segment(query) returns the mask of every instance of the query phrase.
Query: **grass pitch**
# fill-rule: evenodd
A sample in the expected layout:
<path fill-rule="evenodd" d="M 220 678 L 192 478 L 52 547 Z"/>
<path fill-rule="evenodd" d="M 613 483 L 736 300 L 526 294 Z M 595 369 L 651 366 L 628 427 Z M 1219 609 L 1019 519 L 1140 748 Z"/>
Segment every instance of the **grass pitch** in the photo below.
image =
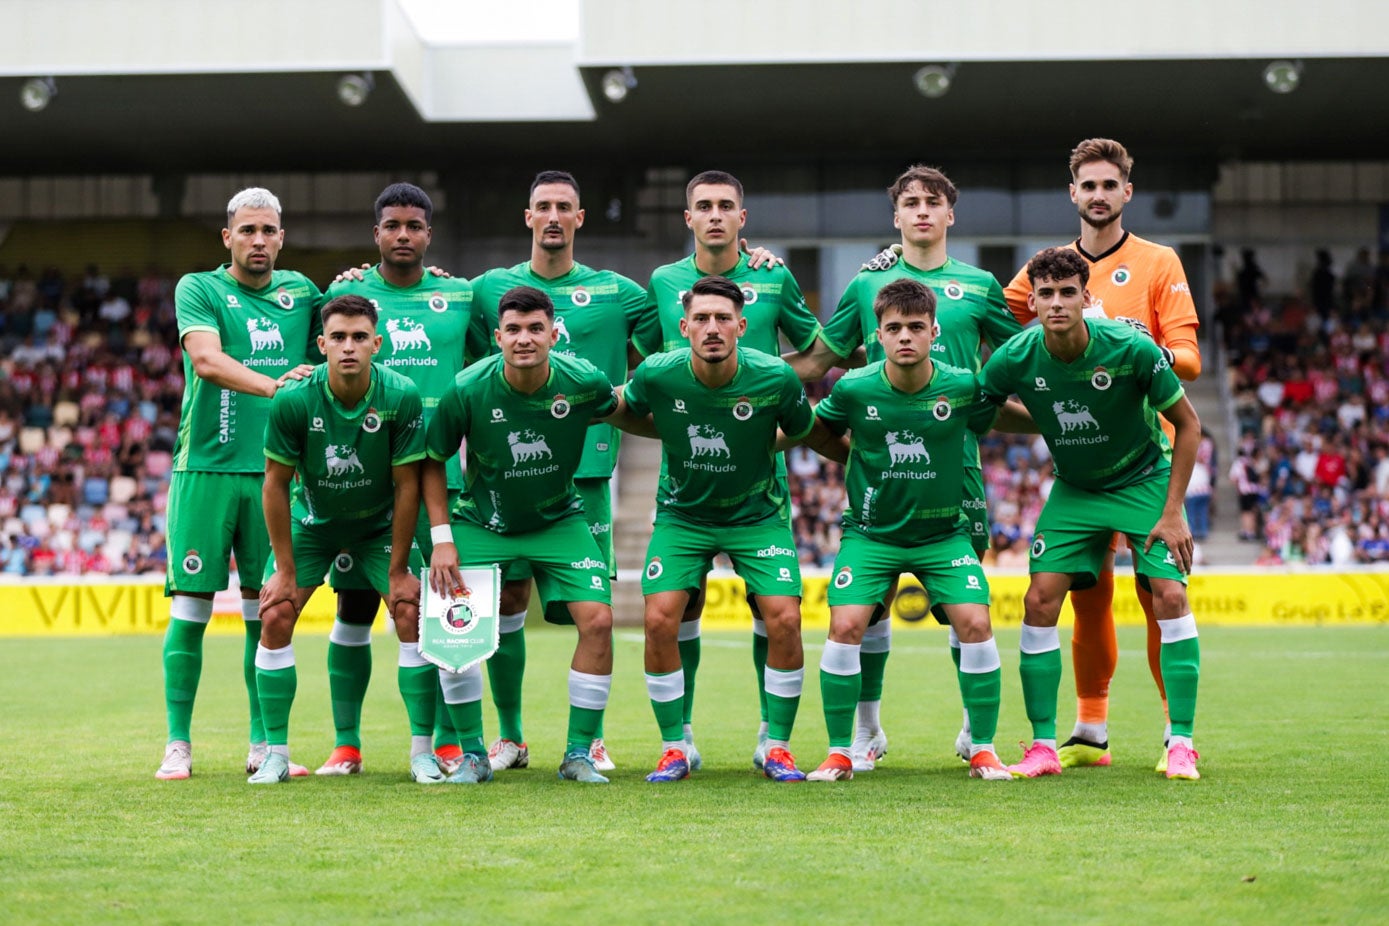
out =
<path fill-rule="evenodd" d="M 532 766 L 480 787 L 416 786 L 407 779 L 408 730 L 394 681 L 394 639 L 377 631 L 375 678 L 364 714 L 365 775 L 253 789 L 244 782 L 246 736 L 239 639 L 210 636 L 194 726 L 194 778 L 181 783 L 154 780 L 164 740 L 159 638 L 4 640 L 0 647 L 0 921 L 178 923 L 481 921 L 633 923 L 658 922 L 1051 921 L 1312 923 L 1389 922 L 1389 718 L 1382 683 L 1389 665 L 1389 627 L 1206 629 L 1197 735 L 1203 781 L 1169 782 L 1154 774 L 1162 727 L 1138 629 L 1123 628 L 1111 726 L 1115 765 L 1039 781 L 971 782 L 950 747 L 959 722 L 959 700 L 941 631 L 897 634 L 882 713 L 892 748 L 879 770 L 846 783 L 777 785 L 757 777 L 749 767 L 757 720 L 747 635 L 707 632 L 694 721 L 706 768 L 689 782 L 654 787 L 641 781 L 658 757 L 658 738 L 642 683 L 640 633 L 619 630 L 607 740 L 619 768 L 608 787 L 556 781 L 566 711 L 564 681 L 572 634 L 532 627 L 526 695 Z M 301 679 L 290 732 L 295 760 L 315 768 L 332 748 L 322 636 L 295 641 Z M 808 637 L 806 690 L 793 747 L 804 769 L 820 763 L 826 744 L 818 693 L 818 637 Z M 997 744 L 1005 762 L 1016 761 L 1027 728 L 1017 681 L 1016 631 L 1001 631 L 1005 699 Z M 1068 680 L 1062 684 L 1062 730 L 1073 720 Z"/>

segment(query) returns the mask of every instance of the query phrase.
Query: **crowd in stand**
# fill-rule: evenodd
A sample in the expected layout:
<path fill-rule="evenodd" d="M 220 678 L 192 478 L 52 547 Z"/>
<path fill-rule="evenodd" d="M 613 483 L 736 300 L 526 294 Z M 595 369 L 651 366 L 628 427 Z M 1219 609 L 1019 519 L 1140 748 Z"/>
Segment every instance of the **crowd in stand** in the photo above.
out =
<path fill-rule="evenodd" d="M 154 272 L 106 277 L 93 266 L 80 279 L 67 281 L 58 270 L 0 269 L 0 571 L 9 576 L 164 573 L 164 507 L 183 384 L 171 279 Z M 1374 265 L 1364 249 L 1338 278 L 1329 255 L 1321 251 L 1305 292 L 1271 299 L 1262 293 L 1264 275 L 1248 250 L 1233 286 L 1218 288 L 1216 297 L 1230 358 L 1229 376 L 1239 435 L 1236 457 L 1222 473 L 1209 436 L 1203 442 L 1187 499 L 1188 518 L 1198 542 L 1208 533 L 1215 479 L 1226 474 L 1240 495 L 1240 538 L 1261 544 L 1258 563 L 1350 564 L 1389 561 L 1389 254 Z M 990 434 L 979 444 L 993 531 L 987 561 L 1003 567 L 1025 567 L 1035 521 L 1053 481 L 1050 457 L 1041 439 Z M 840 543 L 839 517 L 845 505 L 843 468 L 799 447 L 788 455 L 793 521 L 803 564 L 828 568 Z M 832 380 L 810 392 L 823 395 Z"/>
<path fill-rule="evenodd" d="M 0 571 L 7 575 L 164 574 L 164 510 L 183 387 L 182 360 L 178 354 L 172 280 L 154 273 L 107 278 L 92 266 L 80 280 L 68 281 L 54 268 L 35 276 L 25 267 L 10 271 L 0 266 Z"/>
<path fill-rule="evenodd" d="M 1246 251 L 1237 289 L 1217 295 L 1231 361 L 1228 373 L 1238 423 L 1239 443 L 1229 474 L 1240 496 L 1240 538 L 1262 544 L 1256 563 L 1330 565 L 1389 562 L 1389 253 L 1373 264 L 1364 248 L 1337 281 L 1330 255 L 1322 251 L 1304 293 L 1265 298 L 1255 255 Z"/>

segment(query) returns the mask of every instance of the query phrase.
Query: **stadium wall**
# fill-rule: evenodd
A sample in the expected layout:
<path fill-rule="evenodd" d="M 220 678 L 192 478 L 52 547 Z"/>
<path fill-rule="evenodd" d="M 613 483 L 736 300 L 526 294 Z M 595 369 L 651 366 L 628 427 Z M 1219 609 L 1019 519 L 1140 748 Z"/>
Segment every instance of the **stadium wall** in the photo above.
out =
<path fill-rule="evenodd" d="M 1389 623 L 1389 569 L 1328 572 L 1268 572 L 1257 568 L 1203 573 L 1192 577 L 1189 592 L 1199 622 L 1211 625 L 1328 625 Z M 75 583 L 33 581 L 0 585 L 0 636 L 18 637 L 161 634 L 169 618 L 162 583 L 112 581 Z M 715 574 L 709 581 L 703 626 L 710 629 L 750 628 L 750 617 L 741 580 L 729 574 Z M 1027 575 L 1011 573 L 990 576 L 993 595 L 992 615 L 995 626 L 1010 627 L 1021 624 Z M 804 627 L 818 630 L 828 627 L 827 589 L 831 574 L 822 571 L 804 576 Z M 918 587 L 907 586 L 899 593 L 894 609 L 894 623 L 901 629 L 937 627 L 925 612 L 925 600 Z M 334 601 L 330 591 L 321 587 L 302 611 L 298 626 L 299 633 L 327 633 L 333 623 Z M 233 592 L 219 596 L 209 633 L 242 634 L 238 596 Z M 1115 601 L 1116 623 L 1138 626 L 1144 620 L 1123 579 Z M 1069 603 L 1063 610 L 1061 624 L 1072 623 Z"/>

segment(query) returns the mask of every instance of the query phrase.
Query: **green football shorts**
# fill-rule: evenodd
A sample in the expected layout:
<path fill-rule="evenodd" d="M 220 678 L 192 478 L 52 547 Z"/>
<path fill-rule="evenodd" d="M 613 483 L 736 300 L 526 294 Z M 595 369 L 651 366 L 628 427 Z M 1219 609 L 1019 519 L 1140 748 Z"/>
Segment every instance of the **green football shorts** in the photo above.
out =
<path fill-rule="evenodd" d="M 1160 478 L 1117 489 L 1095 492 L 1074 487 L 1057 479 L 1039 517 L 1030 554 L 1030 573 L 1067 573 L 1073 577 L 1073 590 L 1089 588 L 1096 582 L 1114 533 L 1123 533 L 1131 540 L 1136 574 L 1147 579 L 1168 579 L 1186 584 L 1187 578 L 1177 566 L 1166 544 L 1159 541 L 1146 553 L 1142 549 L 1152 528 L 1162 516 L 1169 480 Z"/>
<path fill-rule="evenodd" d="M 227 588 L 229 581 L 228 557 L 235 554 L 241 585 L 258 589 L 263 568 L 271 553 L 262 506 L 263 474 L 188 472 L 171 473 L 167 512 L 167 560 L 165 594 L 217 592 Z"/>
<path fill-rule="evenodd" d="M 575 487 L 583 504 L 584 518 L 601 553 L 601 558 L 609 564 L 609 580 L 616 580 L 617 572 L 611 506 L 611 480 L 604 478 L 575 479 Z M 516 561 L 503 572 L 503 581 L 512 581 L 532 578 L 530 566 L 526 561 Z"/>
<path fill-rule="evenodd" d="M 713 526 L 699 525 L 669 517 L 655 522 L 648 548 L 642 582 L 643 595 L 671 591 L 687 591 L 693 594 L 708 571 L 710 560 L 721 551 L 732 560 L 736 573 L 744 580 L 749 596 L 801 596 L 801 579 L 797 552 L 789 523 L 780 519 L 749 526 Z"/>
<path fill-rule="evenodd" d="M 392 536 L 391 511 L 357 522 L 336 522 L 324 525 L 306 526 L 296 521 L 291 521 L 291 539 L 295 562 L 297 582 L 300 588 L 316 587 L 324 582 L 330 568 L 359 588 L 371 588 L 384 598 L 388 595 Z M 264 578 L 268 580 L 275 570 L 273 555 L 265 568 Z"/>
<path fill-rule="evenodd" d="M 845 531 L 833 569 L 833 575 L 827 595 L 829 606 L 861 605 L 866 606 L 879 605 L 887 591 L 901 573 L 910 573 L 920 581 L 929 598 L 933 615 L 944 622 L 944 604 L 990 604 L 989 586 L 981 564 L 973 549 L 964 525 L 930 543 L 913 546 L 901 546 L 872 539 L 856 531 Z"/>
<path fill-rule="evenodd" d="M 421 570 L 428 567 L 433 547 L 430 532 L 431 527 L 426 508 L 421 504 L 408 565 L 410 570 L 416 575 L 420 574 Z M 335 566 L 329 573 L 329 583 L 334 591 L 373 590 L 360 570 L 342 574 Z M 462 490 L 449 489 L 447 493 L 447 511 L 452 513 Z"/>
<path fill-rule="evenodd" d="M 505 576 L 513 575 L 508 568 L 518 562 L 527 564 L 535 579 L 537 590 L 543 601 L 556 605 L 573 601 L 594 601 L 611 604 L 611 595 L 608 562 L 604 560 L 585 519 L 576 516 L 565 518 L 539 530 L 516 534 L 501 534 L 466 521 L 455 521 L 452 526 L 461 566 L 486 566 L 497 563 Z M 566 608 L 546 606 L 545 620 L 555 623 L 573 623 Z"/>

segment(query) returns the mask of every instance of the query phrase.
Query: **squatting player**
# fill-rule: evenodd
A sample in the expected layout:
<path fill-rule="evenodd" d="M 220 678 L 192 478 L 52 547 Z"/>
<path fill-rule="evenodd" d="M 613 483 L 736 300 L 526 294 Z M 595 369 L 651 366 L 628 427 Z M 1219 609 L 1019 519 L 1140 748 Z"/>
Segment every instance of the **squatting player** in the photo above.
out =
<path fill-rule="evenodd" d="M 432 238 L 433 203 L 424 190 L 411 183 L 392 183 L 375 198 L 373 236 L 380 253 L 380 262 L 360 275 L 352 274 L 328 287 L 327 298 L 353 293 L 369 300 L 378 310 L 378 331 L 384 331 L 376 362 L 414 381 L 422 398 L 425 427 L 432 420 L 439 398 L 470 359 L 486 355 L 489 349 L 468 281 L 426 274 L 425 257 Z M 338 593 L 338 613 L 330 635 L 327 658 L 336 747 L 316 773 L 322 775 L 357 774 L 362 768 L 360 729 L 362 707 L 371 675 L 371 629 L 381 598 L 359 569 L 346 572 L 333 568 L 329 583 Z M 436 756 L 449 772 L 462 754 L 440 699 L 436 703 Z M 422 511 L 413 537 L 419 556 L 412 555 L 411 568 L 417 573 L 432 553 L 427 516 Z M 464 482 L 457 459 L 448 463 L 448 487 L 452 504 Z"/>
<path fill-rule="evenodd" d="M 615 383 L 625 382 L 628 374 L 628 339 L 645 309 L 646 292 L 639 284 L 615 272 L 587 267 L 574 259 L 575 238 L 585 219 L 577 180 L 565 171 L 541 171 L 532 182 L 523 219 L 533 235 L 530 259 L 512 267 L 492 269 L 472 281 L 475 304 L 487 331 L 496 330 L 500 297 L 518 285 L 530 286 L 546 293 L 554 304 L 557 339 L 552 353 L 585 358 Z M 522 726 L 522 686 L 526 659 L 524 623 L 532 586 L 527 562 L 517 561 L 505 577 L 501 595 L 499 649 L 487 662 L 492 699 L 498 713 L 499 735 L 489 748 L 489 760 L 494 770 L 527 767 L 530 758 Z M 619 435 L 610 424 L 592 424 L 584 438 L 584 449 L 574 481 L 591 532 L 609 566 L 609 579 L 616 579 L 610 480 L 617 460 Z M 598 771 L 615 768 L 603 741 L 601 723 L 589 751 Z M 555 619 L 568 621 L 563 605 L 553 610 Z"/>
<path fill-rule="evenodd" d="M 1201 360 L 1197 337 L 1198 320 L 1190 289 L 1178 256 L 1172 249 L 1140 238 L 1122 229 L 1122 212 L 1133 191 L 1129 178 L 1134 162 L 1122 144 L 1111 139 L 1095 138 L 1083 141 L 1072 151 L 1069 163 L 1071 175 L 1070 194 L 1081 218 L 1080 236 L 1068 246 L 1089 261 L 1091 302 L 1086 316 L 1115 318 L 1152 335 L 1180 379 L 1192 381 L 1200 374 Z M 1072 646 L 1077 693 L 1077 721 L 1071 737 L 1059 750 L 1063 766 L 1108 765 L 1110 761 L 1107 724 L 1109 687 L 1118 659 L 1113 614 L 1113 552 L 1109 554 L 1093 589 L 1071 592 L 1075 619 Z M 1160 661 L 1161 639 L 1150 593 L 1138 581 L 1134 584 L 1147 620 L 1149 668 L 1166 702 Z M 1006 289 L 1009 306 L 1025 325 L 1034 317 L 1026 301 L 1030 286 L 1025 266 Z"/>
<path fill-rule="evenodd" d="M 191 719 L 201 672 L 203 636 L 212 614 L 214 593 L 228 587 L 230 557 L 234 552 L 241 580 L 242 611 L 246 632 L 243 672 L 250 708 L 250 745 L 246 771 L 258 769 L 268 749 L 255 682 L 254 656 L 261 633 L 258 598 L 261 572 L 270 553 L 261 504 L 263 438 L 271 400 L 280 387 L 313 371 L 307 360 L 319 326 L 317 311 L 322 297 L 316 286 L 303 275 L 273 266 L 284 241 L 280 202 L 268 189 L 248 188 L 230 198 L 222 240 L 232 259 L 216 270 L 185 275 L 176 288 L 175 305 L 184 365 L 185 386 L 171 476 L 168 507 L 168 562 L 165 593 L 172 598 L 163 651 L 168 741 L 157 779 L 187 779 L 192 770 Z M 308 774 L 303 766 L 294 766 L 294 774 Z"/>
<path fill-rule="evenodd" d="M 810 310 L 792 273 L 761 248 L 748 255 L 741 250 L 740 232 L 747 220 L 742 184 L 730 173 L 711 170 L 695 175 L 688 184 L 684 219 L 694 238 L 694 252 L 683 260 L 657 268 L 650 277 L 646 311 L 632 343 L 644 358 L 659 352 L 686 348 L 684 296 L 700 278 L 717 275 L 733 281 L 743 291 L 746 328 L 739 346 L 778 357 L 781 333 L 792 348 L 784 357 L 803 379 L 818 379 L 825 371 L 811 372 L 811 351 L 821 327 Z M 685 690 L 682 706 L 687 755 L 692 767 L 698 770 L 701 760 L 693 741 L 692 719 L 696 674 L 700 659 L 700 620 L 704 599 L 704 576 L 690 599 L 679 630 L 679 647 L 684 668 Z M 760 726 L 753 758 L 754 767 L 761 768 L 766 753 L 769 721 L 767 695 L 764 685 L 768 640 L 764 619 L 755 600 L 749 600 L 753 608 L 753 658 L 759 691 Z M 785 461 L 778 456 L 777 475 L 785 483 Z"/>
<path fill-rule="evenodd" d="M 862 344 L 870 361 L 884 360 L 884 346 L 879 340 L 874 298 L 881 288 L 896 280 L 915 280 L 930 288 L 935 296 L 937 333 L 931 348 L 933 360 L 973 372 L 980 367 L 981 342 L 995 348 L 1022 329 L 1009 311 L 1002 289 L 992 274 L 948 256 L 948 231 L 954 222 L 959 191 L 946 175 L 934 168 L 916 164 L 901 174 L 887 190 L 894 212 L 893 221 L 901 236 L 900 246 L 879 256 L 901 255 L 885 271 L 867 266 L 851 280 L 813 352 L 818 373 Z M 891 623 L 885 608 L 864 636 L 862 647 L 863 682 L 853 753 L 855 771 L 871 770 L 887 748 L 887 738 L 880 725 L 880 705 L 885 667 L 891 640 Z M 968 534 L 976 557 L 986 552 L 991 539 L 976 434 L 963 428 L 963 508 L 969 520 Z M 964 726 L 955 743 L 961 758 L 970 761 L 972 748 L 967 707 Z M 957 669 L 963 659 L 958 633 L 952 624 L 949 642 Z"/>
<path fill-rule="evenodd" d="M 712 276 L 696 280 L 682 299 L 686 314 L 680 325 L 690 347 L 649 356 L 636 370 L 623 395 L 633 416 L 650 416 L 663 446 L 664 465 L 644 574 L 647 688 L 661 734 L 663 755 L 647 781 L 666 782 L 688 777 L 691 765 L 684 724 L 685 679 L 678 639 L 682 616 L 716 554 L 727 553 L 757 604 L 768 642 L 764 679 L 769 724 L 763 774 L 777 781 L 803 780 L 788 745 L 799 703 L 804 675 L 800 628 L 800 571 L 786 507 L 785 484 L 776 471 L 778 426 L 794 440 L 808 432 L 814 419 L 797 375 L 780 357 L 737 345 L 746 328 L 743 288 L 724 277 Z"/>
<path fill-rule="evenodd" d="M 820 664 L 821 691 L 830 745 L 829 757 L 807 778 L 823 782 L 853 778 L 854 717 L 861 689 L 861 640 L 875 612 L 901 572 L 913 572 L 928 592 L 933 611 L 946 617 L 959 640 L 960 662 L 957 672 L 964 707 L 971 717 L 970 776 L 993 780 L 1010 780 L 993 747 L 1000 700 L 1001 666 L 989 618 L 989 586 L 969 533 L 970 520 L 960 505 L 968 449 L 963 432 L 984 433 L 999 416 L 1003 430 L 1030 430 L 1027 414 L 1011 402 L 1002 416 L 983 398 L 973 373 L 932 360 L 937 301 L 933 291 L 917 279 L 899 279 L 876 289 L 874 341 L 886 358 L 844 375 L 815 410 L 816 426 L 804 442 L 829 458 L 846 462 L 847 496 L 852 502 L 844 513 L 844 532 L 828 595 L 832 621 Z M 846 454 L 841 439 L 851 434 Z"/>
<path fill-rule="evenodd" d="M 609 567 L 590 530 L 574 482 L 591 422 L 623 415 L 623 404 L 607 376 L 587 361 L 552 351 L 558 336 L 553 302 L 535 287 L 518 286 L 499 299 L 499 325 L 495 337 L 502 351 L 468 367 L 442 397 L 428 434 L 428 457 L 424 472 L 425 498 L 434 536 L 430 583 L 439 592 L 462 588 L 458 565 L 508 567 L 516 561 L 528 563 L 543 600 L 564 605 L 579 634 L 568 678 L 569 720 L 559 778 L 605 784 L 589 753 L 608 700 L 613 674 Z M 483 740 L 481 669 L 477 665 L 462 673 L 440 672 L 440 682 L 464 750 L 460 765 L 447 780 L 452 783 L 471 784 L 488 781 L 494 774 Z M 466 439 L 466 486 L 451 523 L 445 504 L 444 464 Z"/>
<path fill-rule="evenodd" d="M 1042 324 L 1015 337 L 993 354 L 979 375 L 984 393 L 996 402 L 1015 392 L 1032 415 L 1054 458 L 1056 481 L 1038 520 L 1030 557 L 1030 579 L 1020 640 L 1020 670 L 1024 699 L 1034 738 L 1022 761 L 1009 769 L 1019 778 L 1061 773 L 1055 742 L 1056 706 L 1061 667 L 1057 621 L 1066 593 L 1073 587 L 1088 587 L 1096 581 L 1115 533 L 1126 534 L 1133 548 L 1138 581 L 1151 588 L 1161 640 L 1160 663 L 1169 703 L 1171 734 L 1164 765 L 1167 778 L 1199 779 L 1192 739 L 1200 664 L 1196 624 L 1184 587 L 1194 544 L 1184 516 L 1184 498 L 1200 437 L 1200 423 L 1165 355 L 1149 337 L 1118 321 L 1085 318 L 1090 264 L 1075 250 L 1051 247 L 1028 262 L 1029 304 Z M 1167 441 L 1156 421 L 1158 412 L 1174 426 L 1175 436 L 1169 459 Z"/>
<path fill-rule="evenodd" d="M 398 681 L 411 727 L 410 771 L 414 782 L 435 784 L 445 779 L 431 748 L 437 682 L 435 671 L 418 653 L 419 580 L 409 570 L 408 559 L 419 508 L 419 462 L 424 458 L 424 430 L 419 392 L 412 381 L 371 361 L 381 344 L 375 307 L 363 297 L 345 294 L 324 304 L 319 345 L 328 358 L 306 380 L 278 394 L 272 404 L 265 440 L 264 512 L 273 551 L 261 593 L 262 639 L 255 658 L 257 682 L 270 753 L 249 783 L 270 785 L 288 779 L 288 723 L 298 681 L 291 638 L 299 614 L 332 565 L 345 574 L 359 570 L 386 603 L 400 641 Z M 291 505 L 290 484 L 297 474 L 301 489 Z"/>

